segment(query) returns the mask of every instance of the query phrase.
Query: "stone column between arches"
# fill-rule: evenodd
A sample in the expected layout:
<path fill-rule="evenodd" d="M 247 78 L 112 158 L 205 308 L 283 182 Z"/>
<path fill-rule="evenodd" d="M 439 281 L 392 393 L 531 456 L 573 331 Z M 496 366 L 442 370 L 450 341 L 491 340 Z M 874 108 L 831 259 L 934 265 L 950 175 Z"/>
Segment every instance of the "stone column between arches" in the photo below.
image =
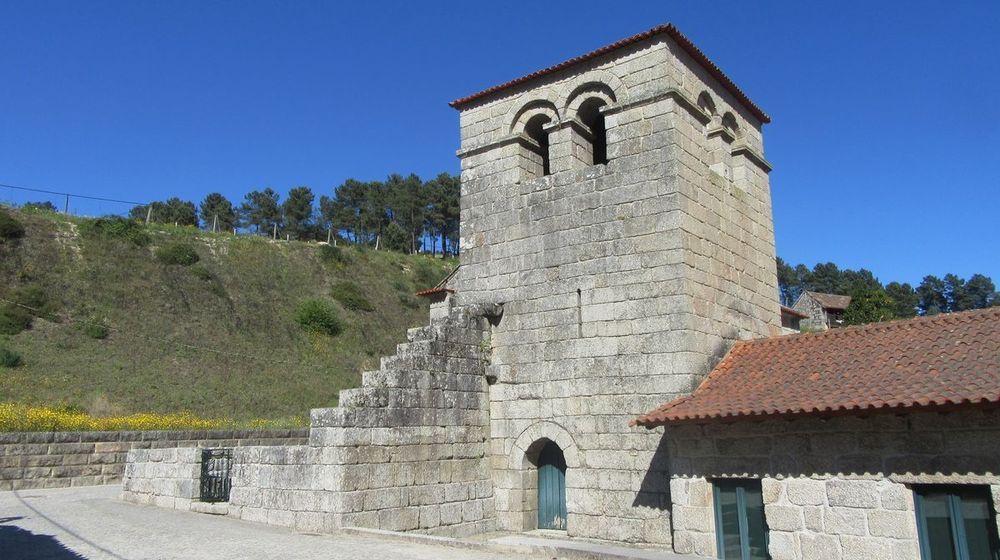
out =
<path fill-rule="evenodd" d="M 515 440 L 506 457 L 496 457 L 494 471 L 495 499 L 499 529 L 511 531 L 530 531 L 538 528 L 538 456 L 547 442 L 552 441 L 562 449 L 566 463 L 566 486 L 567 532 L 573 535 L 573 519 L 583 489 L 580 474 L 585 464 L 582 454 L 571 435 L 563 426 L 551 421 L 540 421 L 525 429 Z"/>

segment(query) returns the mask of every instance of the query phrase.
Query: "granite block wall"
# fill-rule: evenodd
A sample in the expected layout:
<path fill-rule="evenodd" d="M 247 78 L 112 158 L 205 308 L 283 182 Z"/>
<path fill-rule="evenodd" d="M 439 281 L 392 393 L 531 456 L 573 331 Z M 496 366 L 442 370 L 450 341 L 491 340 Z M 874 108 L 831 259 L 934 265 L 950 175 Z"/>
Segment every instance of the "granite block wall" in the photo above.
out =
<path fill-rule="evenodd" d="M 974 410 L 946 414 L 926 413 L 821 419 L 812 418 L 666 428 L 664 453 L 670 456 L 675 551 L 714 558 L 716 537 L 711 479 L 724 477 L 761 479 L 771 556 L 774 560 L 853 559 L 919 560 L 913 484 L 972 484 L 990 487 L 996 509 L 1000 509 L 1000 451 L 994 444 L 1000 434 L 1000 410 Z"/>
<path fill-rule="evenodd" d="M 245 445 L 291 445 L 303 443 L 309 434 L 307 429 L 281 429 L 277 430 L 210 430 L 78 432 L 22 432 L 0 433 L 0 490 L 8 490 L 113 484 L 121 481 L 128 450 L 135 449 L 182 447 L 233 447 Z"/>
<path fill-rule="evenodd" d="M 450 283 L 461 303 L 504 303 L 504 317 L 494 329 L 488 375 L 498 381 L 490 387 L 490 448 L 499 526 L 512 531 L 537 527 L 536 453 L 544 441 L 556 441 L 566 456 L 568 535 L 623 541 L 670 544 L 668 473 L 657 455 L 658 437 L 628 428 L 629 419 L 693 389 L 735 340 L 776 333 L 779 326 L 767 162 L 762 159 L 761 124 L 667 37 L 657 37 L 461 107 L 462 169 L 461 268 Z M 577 109 L 594 100 L 601 102 L 607 135 L 607 164 L 590 165 Z M 525 123 L 539 115 L 547 117 L 552 175 L 539 177 L 524 153 Z M 704 109 L 695 101 L 704 94 L 715 100 Z"/>

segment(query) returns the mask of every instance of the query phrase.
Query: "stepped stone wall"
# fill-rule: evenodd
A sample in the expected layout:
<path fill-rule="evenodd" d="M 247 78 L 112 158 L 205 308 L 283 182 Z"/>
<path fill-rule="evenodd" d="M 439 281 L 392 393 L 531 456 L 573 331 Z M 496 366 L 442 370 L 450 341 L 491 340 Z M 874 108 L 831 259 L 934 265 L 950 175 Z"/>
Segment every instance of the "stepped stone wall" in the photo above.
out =
<path fill-rule="evenodd" d="M 113 484 L 121 482 L 127 454 L 132 449 L 142 449 L 176 447 L 233 447 L 245 445 L 291 445 L 303 443 L 308 435 L 307 429 L 280 430 L 206 430 L 75 432 L 25 432 L 0 434 L 0 490 L 8 490 Z"/>
<path fill-rule="evenodd" d="M 767 164 L 762 157 L 761 124 L 668 38 L 661 35 L 514 89 L 506 90 L 462 108 L 462 172 L 461 269 L 448 285 L 461 303 L 503 302 L 505 315 L 493 332 L 493 352 L 488 374 L 498 382 L 490 387 L 491 448 L 499 526 L 507 530 L 525 530 L 537 527 L 536 454 L 544 441 L 556 441 L 566 456 L 567 532 L 572 536 L 668 544 L 670 540 L 668 473 L 657 451 L 659 435 L 628 428 L 629 419 L 675 397 L 689 393 L 735 340 L 776 334 L 779 323 Z M 609 163 L 592 166 L 579 150 L 580 105 L 590 99 L 603 101 Z M 526 122 L 540 115 L 548 119 L 551 175 L 540 177 L 525 135 Z"/>
<path fill-rule="evenodd" d="M 483 353 L 488 347 L 489 318 L 501 314 L 498 306 L 460 307 L 426 327 L 410 330 L 407 343 L 399 345 L 396 355 L 383 359 L 379 370 L 364 373 L 362 387 L 342 391 L 338 408 L 313 410 L 308 444 L 282 447 L 245 447 L 234 449 L 231 493 L 227 513 L 243 519 L 311 531 L 329 531 L 345 526 L 463 536 L 495 529 L 494 492 L 488 464 L 488 396 Z M 187 505 L 189 487 L 177 473 L 194 474 L 182 453 L 171 467 L 148 467 L 157 456 L 134 454 L 125 481 L 125 495 L 143 494 L 142 501 Z M 162 480 L 148 480 L 147 471 L 162 476 Z M 166 495 L 149 496 L 148 488 Z"/>

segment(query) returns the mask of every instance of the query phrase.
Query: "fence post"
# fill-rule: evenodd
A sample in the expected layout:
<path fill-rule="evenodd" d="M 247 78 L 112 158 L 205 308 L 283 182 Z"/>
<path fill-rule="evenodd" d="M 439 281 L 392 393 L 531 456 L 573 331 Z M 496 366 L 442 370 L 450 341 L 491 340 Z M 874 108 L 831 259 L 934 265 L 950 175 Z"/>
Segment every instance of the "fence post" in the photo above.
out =
<path fill-rule="evenodd" d="M 146 226 L 147 224 L 148 226 L 151 220 L 152 203 L 150 203 L 147 208 L 147 213 L 145 221 Z"/>

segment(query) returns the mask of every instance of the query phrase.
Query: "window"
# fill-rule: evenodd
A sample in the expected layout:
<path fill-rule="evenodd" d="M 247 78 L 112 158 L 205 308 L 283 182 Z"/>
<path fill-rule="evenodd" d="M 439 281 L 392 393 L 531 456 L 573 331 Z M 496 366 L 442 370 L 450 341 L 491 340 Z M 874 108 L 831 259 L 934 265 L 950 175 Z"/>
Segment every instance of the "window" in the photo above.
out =
<path fill-rule="evenodd" d="M 543 128 L 552 121 L 549 117 L 543 114 L 539 114 L 531 118 L 526 124 L 524 130 L 525 133 L 534 143 L 528 151 L 534 155 L 533 161 L 535 169 L 531 175 L 534 177 L 551 175 L 550 162 L 548 132 Z"/>
<path fill-rule="evenodd" d="M 918 525 L 918 534 L 922 560 L 1000 560 L 1000 551 L 991 494 L 987 486 L 922 486 L 915 488 L 915 502 Z"/>
<path fill-rule="evenodd" d="M 718 558 L 726 560 L 769 560 L 768 541 L 760 480 L 717 480 L 713 482 L 716 524 Z"/>
<path fill-rule="evenodd" d="M 591 159 L 593 165 L 608 163 L 607 150 L 607 137 L 605 120 L 604 116 L 600 111 L 605 104 L 605 100 L 598 98 L 591 98 L 584 102 L 581 106 L 578 113 L 579 118 L 583 125 L 587 127 L 591 135 L 590 139 L 592 155 Z"/>

